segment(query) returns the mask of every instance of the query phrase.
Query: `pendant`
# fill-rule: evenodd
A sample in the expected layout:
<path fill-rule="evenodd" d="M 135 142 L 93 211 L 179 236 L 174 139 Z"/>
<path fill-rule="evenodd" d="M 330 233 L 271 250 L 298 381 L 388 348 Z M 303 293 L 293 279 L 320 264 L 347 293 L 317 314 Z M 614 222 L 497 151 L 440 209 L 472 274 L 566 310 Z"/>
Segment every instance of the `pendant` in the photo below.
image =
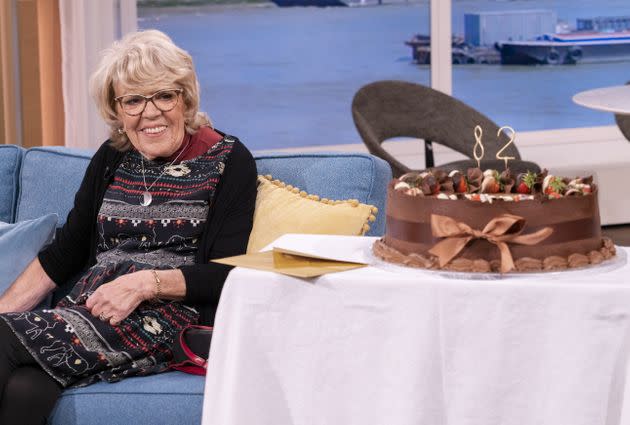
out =
<path fill-rule="evenodd" d="M 146 192 L 143 192 L 143 199 L 141 203 L 142 206 L 147 206 L 151 204 L 152 202 L 152 195 L 148 191 L 144 191 Z"/>

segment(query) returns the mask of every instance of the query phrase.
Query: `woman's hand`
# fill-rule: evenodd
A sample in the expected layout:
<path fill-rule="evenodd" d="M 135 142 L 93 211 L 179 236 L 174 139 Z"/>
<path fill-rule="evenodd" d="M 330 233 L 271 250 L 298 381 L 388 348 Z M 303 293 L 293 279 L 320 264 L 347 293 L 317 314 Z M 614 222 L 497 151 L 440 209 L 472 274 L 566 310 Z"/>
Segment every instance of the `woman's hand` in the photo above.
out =
<path fill-rule="evenodd" d="M 38 258 L 35 258 L 0 298 L 0 313 L 28 311 L 36 307 L 46 296 L 49 293 L 55 289 L 56 285 L 45 272 Z"/>
<path fill-rule="evenodd" d="M 150 270 L 143 270 L 118 277 L 112 281 L 102 285 L 87 299 L 86 306 L 94 316 L 104 321 L 108 321 L 112 326 L 116 326 L 131 314 L 143 301 L 151 299 L 155 295 L 154 283 L 154 279 Z"/>

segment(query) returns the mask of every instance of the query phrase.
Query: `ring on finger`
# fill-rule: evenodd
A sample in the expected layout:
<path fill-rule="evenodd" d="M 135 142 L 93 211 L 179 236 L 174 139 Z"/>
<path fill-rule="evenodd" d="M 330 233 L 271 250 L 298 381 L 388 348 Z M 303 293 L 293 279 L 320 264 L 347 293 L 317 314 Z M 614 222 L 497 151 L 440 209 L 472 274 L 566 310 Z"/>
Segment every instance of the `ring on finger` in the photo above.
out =
<path fill-rule="evenodd" d="M 99 319 L 102 321 L 107 321 L 109 318 L 105 316 L 105 315 L 101 313 L 99 316 Z"/>

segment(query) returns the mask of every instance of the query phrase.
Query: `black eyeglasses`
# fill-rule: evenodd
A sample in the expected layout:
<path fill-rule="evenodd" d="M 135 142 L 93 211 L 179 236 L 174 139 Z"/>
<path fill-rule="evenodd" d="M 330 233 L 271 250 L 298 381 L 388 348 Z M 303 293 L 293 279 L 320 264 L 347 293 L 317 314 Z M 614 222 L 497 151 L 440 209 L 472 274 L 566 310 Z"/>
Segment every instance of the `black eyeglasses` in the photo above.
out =
<path fill-rule="evenodd" d="M 177 106 L 179 95 L 183 93 L 183 89 L 179 88 L 177 89 L 165 89 L 157 92 L 150 96 L 146 96 L 138 94 L 130 94 L 117 97 L 113 100 L 118 101 L 123 111 L 128 115 L 133 116 L 141 115 L 144 111 L 148 102 L 151 101 L 157 109 L 163 112 L 169 112 Z"/>

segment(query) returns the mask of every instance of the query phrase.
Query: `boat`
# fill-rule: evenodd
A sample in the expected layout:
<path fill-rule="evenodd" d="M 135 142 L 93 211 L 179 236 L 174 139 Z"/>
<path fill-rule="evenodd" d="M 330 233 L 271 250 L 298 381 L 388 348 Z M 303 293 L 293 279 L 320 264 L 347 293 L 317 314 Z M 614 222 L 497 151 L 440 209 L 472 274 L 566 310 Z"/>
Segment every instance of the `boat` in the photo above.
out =
<path fill-rule="evenodd" d="M 496 64 L 500 63 L 500 55 L 494 48 L 488 47 L 472 46 L 466 43 L 462 37 L 452 36 L 452 64 Z M 412 55 L 414 62 L 425 65 L 430 64 L 430 36 L 426 35 L 418 34 L 408 40 L 404 43 L 412 48 Z"/>
<path fill-rule="evenodd" d="M 500 53 L 502 64 L 528 65 L 533 64 L 547 64 L 552 65 L 620 61 L 630 60 L 630 17 L 599 17 L 601 18 L 578 19 L 578 30 L 559 33 L 546 33 L 533 40 L 523 41 L 499 41 L 494 45 Z"/>
<path fill-rule="evenodd" d="M 370 6 L 393 5 L 405 5 L 409 3 L 409 0 L 269 0 L 273 3 L 280 7 L 343 7 L 359 7 Z"/>
<path fill-rule="evenodd" d="M 270 0 L 280 7 L 344 7 L 348 6 L 352 7 L 359 6 L 368 6 L 381 5 L 385 3 L 401 3 L 405 0 Z"/>
<path fill-rule="evenodd" d="M 280 7 L 339 7 L 345 7 L 349 5 L 347 3 L 340 0 L 270 0 L 275 4 Z"/>
<path fill-rule="evenodd" d="M 547 64 L 551 65 L 564 64 L 589 63 L 609 61 L 621 61 L 630 60 L 630 30 L 612 33 L 579 32 L 564 34 L 545 34 L 536 40 L 528 41 L 503 41 L 497 42 L 496 47 L 500 52 L 502 64 L 516 64 L 520 65 L 539 64 Z"/>

